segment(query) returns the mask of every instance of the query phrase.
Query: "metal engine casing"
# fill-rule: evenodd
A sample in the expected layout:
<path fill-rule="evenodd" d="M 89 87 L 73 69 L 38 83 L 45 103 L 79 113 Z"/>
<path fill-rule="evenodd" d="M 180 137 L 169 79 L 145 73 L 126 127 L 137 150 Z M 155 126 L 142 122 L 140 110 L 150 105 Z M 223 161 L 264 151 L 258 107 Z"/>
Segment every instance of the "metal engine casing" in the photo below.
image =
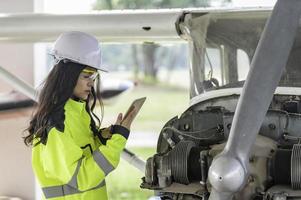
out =
<path fill-rule="evenodd" d="M 165 124 L 159 136 L 156 154 L 147 160 L 146 173 L 141 187 L 154 190 L 163 199 L 176 199 L 180 197 L 183 199 L 207 199 L 211 187 L 207 179 L 208 170 L 214 157 L 223 150 L 228 137 L 232 121 L 234 114 L 235 106 L 226 103 L 230 97 L 228 97 L 192 106 L 182 114 L 180 118 L 176 117 L 173 118 Z M 276 199 L 280 196 L 274 192 L 273 187 L 282 188 L 286 193 L 288 198 L 290 193 L 294 198 L 301 197 L 301 193 L 298 189 L 294 194 L 285 189 L 292 186 L 279 186 L 280 182 L 274 181 L 278 179 L 272 171 L 273 159 L 280 148 L 292 149 L 294 144 L 296 144 L 301 136 L 299 130 L 301 130 L 301 114 L 290 111 L 290 113 L 283 109 L 291 97 L 287 96 L 275 96 L 261 128 L 249 160 L 250 166 L 250 174 L 246 186 L 240 193 L 235 196 L 235 199 Z M 280 162 L 286 161 L 292 158 L 280 157 Z M 231 101 L 236 104 L 237 97 L 231 96 Z M 282 173 L 278 168 L 276 174 Z M 216 106 L 216 104 L 226 106 Z"/>

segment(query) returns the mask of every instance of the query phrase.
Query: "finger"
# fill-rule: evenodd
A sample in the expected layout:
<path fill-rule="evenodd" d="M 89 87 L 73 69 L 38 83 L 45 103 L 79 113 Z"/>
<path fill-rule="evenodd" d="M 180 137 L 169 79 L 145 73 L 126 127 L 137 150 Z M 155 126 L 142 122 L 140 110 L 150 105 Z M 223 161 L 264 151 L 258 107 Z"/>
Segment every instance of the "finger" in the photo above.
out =
<path fill-rule="evenodd" d="M 122 113 L 118 113 L 120 114 L 118 116 L 115 124 L 120 125 L 122 121 Z"/>

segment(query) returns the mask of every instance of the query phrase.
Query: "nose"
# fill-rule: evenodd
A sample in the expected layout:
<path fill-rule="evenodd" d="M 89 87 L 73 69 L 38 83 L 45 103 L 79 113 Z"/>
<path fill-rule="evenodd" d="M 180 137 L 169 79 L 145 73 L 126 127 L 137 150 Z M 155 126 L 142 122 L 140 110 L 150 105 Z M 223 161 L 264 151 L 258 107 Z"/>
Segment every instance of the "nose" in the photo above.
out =
<path fill-rule="evenodd" d="M 91 87 L 94 85 L 94 80 L 90 79 L 89 79 L 87 83 L 88 86 Z"/>

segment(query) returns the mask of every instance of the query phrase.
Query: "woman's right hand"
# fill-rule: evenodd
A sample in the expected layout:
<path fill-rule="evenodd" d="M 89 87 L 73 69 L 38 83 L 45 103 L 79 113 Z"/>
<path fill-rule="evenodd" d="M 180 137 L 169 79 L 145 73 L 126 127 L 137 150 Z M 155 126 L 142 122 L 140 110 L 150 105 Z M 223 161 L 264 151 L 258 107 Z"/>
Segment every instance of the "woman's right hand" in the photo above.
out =
<path fill-rule="evenodd" d="M 110 139 L 112 136 L 111 130 L 111 126 L 106 128 L 101 129 L 101 131 L 100 132 L 102 137 L 106 139 Z"/>

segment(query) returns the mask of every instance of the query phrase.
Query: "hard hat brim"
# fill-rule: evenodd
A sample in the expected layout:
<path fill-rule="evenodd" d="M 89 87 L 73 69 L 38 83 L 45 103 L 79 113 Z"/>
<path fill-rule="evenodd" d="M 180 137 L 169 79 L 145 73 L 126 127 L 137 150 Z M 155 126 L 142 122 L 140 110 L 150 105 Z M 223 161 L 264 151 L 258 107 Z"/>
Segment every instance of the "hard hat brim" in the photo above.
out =
<path fill-rule="evenodd" d="M 84 63 L 76 60 L 77 59 L 71 58 L 68 56 L 63 56 L 59 58 L 58 58 L 54 52 L 51 51 L 47 53 L 52 56 L 53 56 L 54 59 L 58 61 L 55 63 L 59 63 L 62 60 L 68 60 L 68 61 L 80 64 L 85 65 L 97 70 L 108 73 L 109 72 L 106 67 L 102 66 L 93 66 L 89 64 Z"/>

